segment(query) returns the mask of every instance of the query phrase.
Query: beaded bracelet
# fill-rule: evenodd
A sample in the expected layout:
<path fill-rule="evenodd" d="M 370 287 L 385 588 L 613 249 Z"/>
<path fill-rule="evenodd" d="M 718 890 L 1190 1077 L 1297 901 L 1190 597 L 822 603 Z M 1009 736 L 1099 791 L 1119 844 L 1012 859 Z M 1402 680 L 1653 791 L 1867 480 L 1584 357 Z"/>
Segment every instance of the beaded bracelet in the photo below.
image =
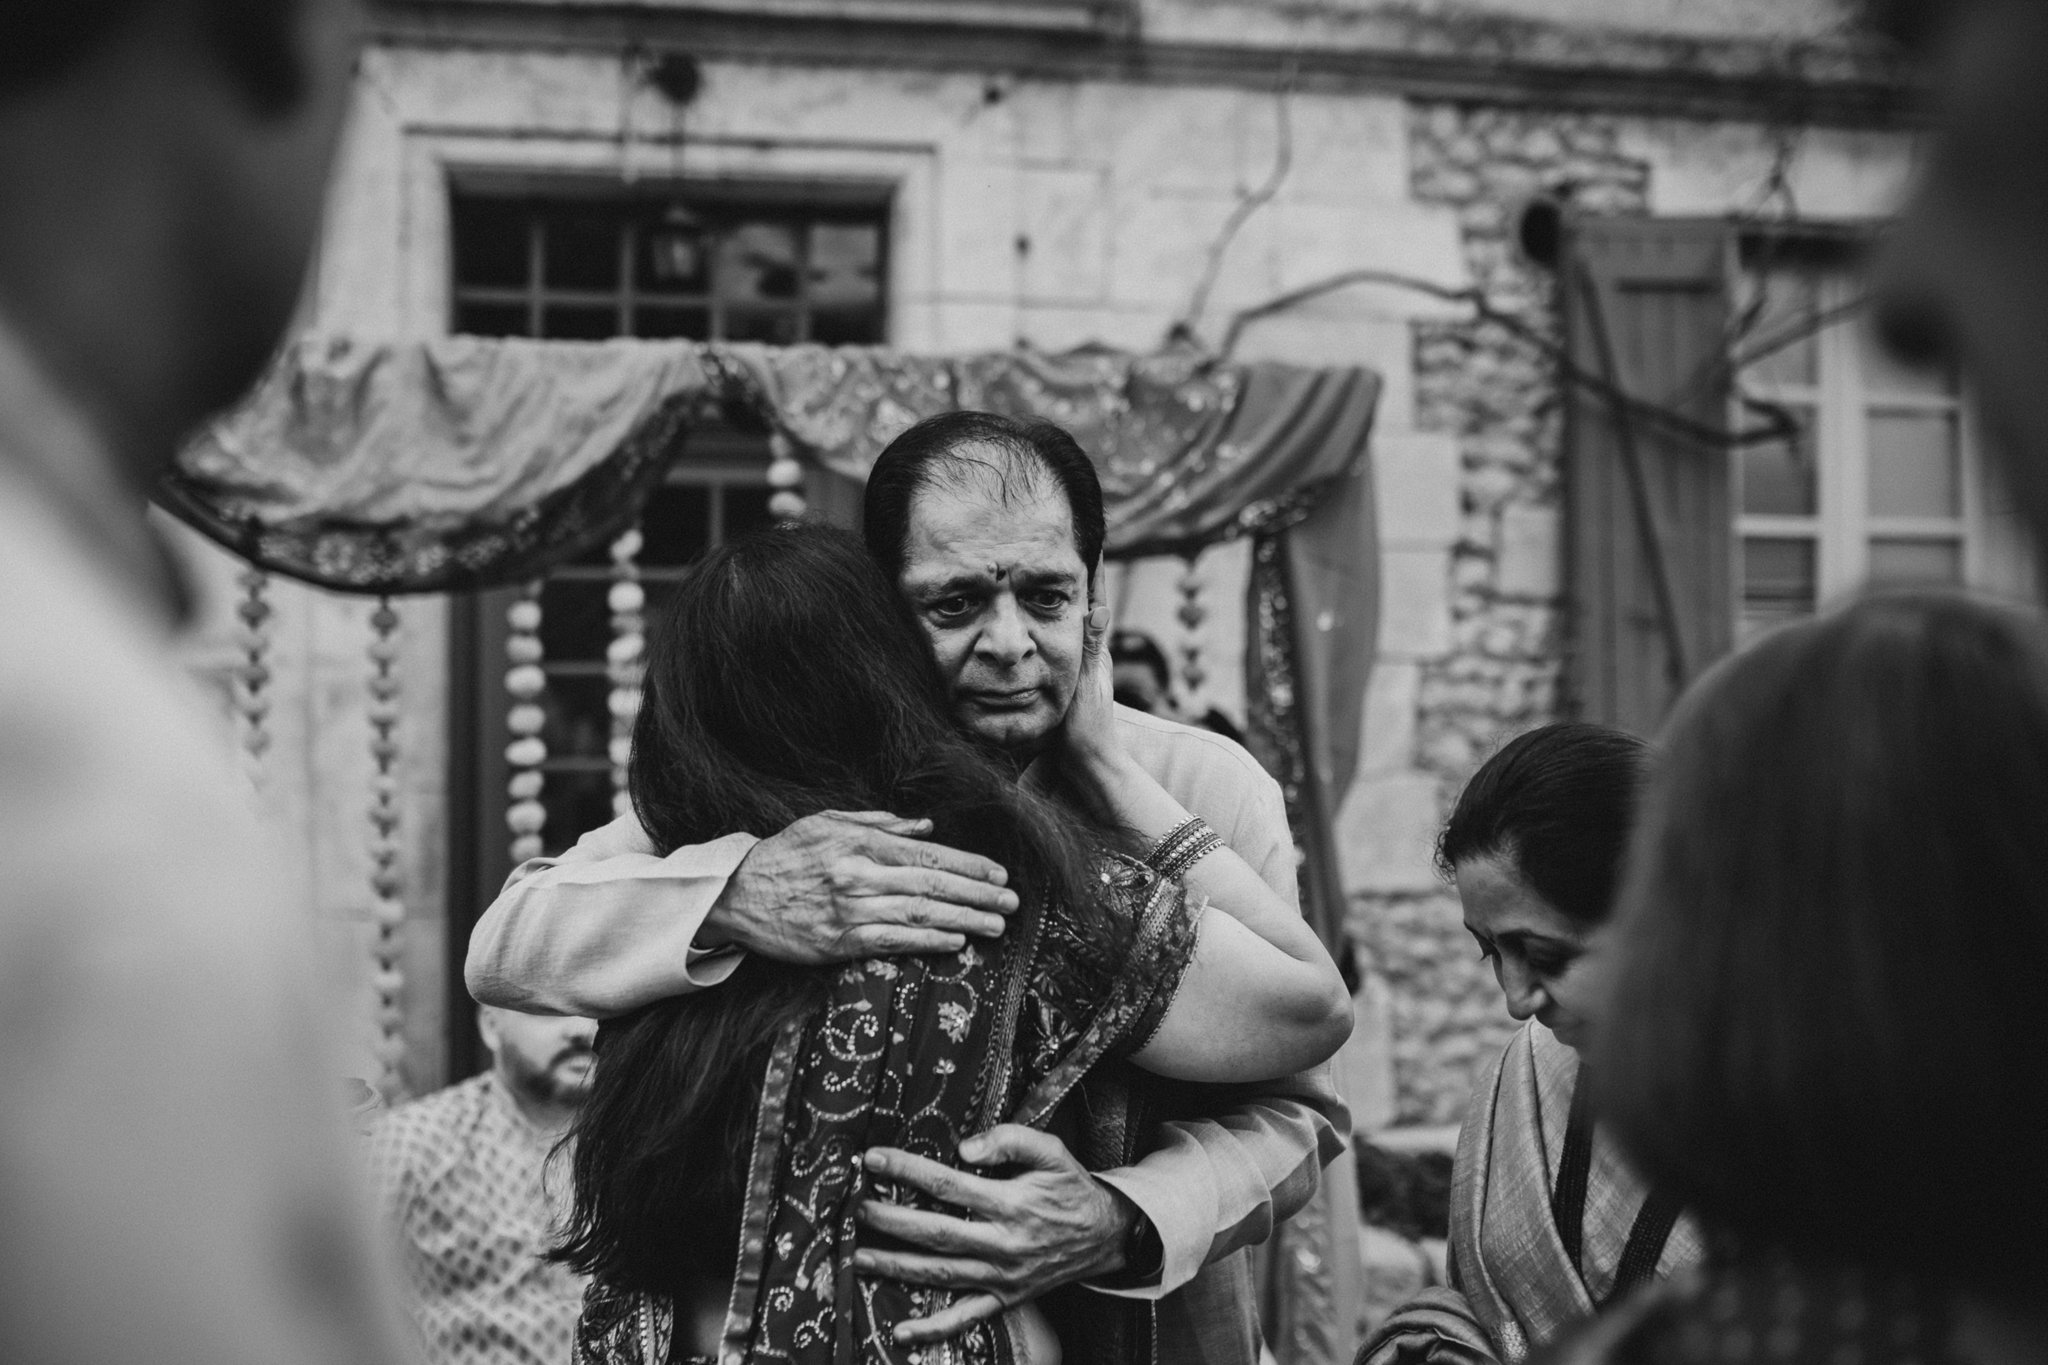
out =
<path fill-rule="evenodd" d="M 1207 822 L 1198 817 L 1191 817 L 1164 836 L 1145 858 L 1145 862 L 1164 879 L 1179 879 L 1198 861 L 1221 846 L 1222 842 Z"/>

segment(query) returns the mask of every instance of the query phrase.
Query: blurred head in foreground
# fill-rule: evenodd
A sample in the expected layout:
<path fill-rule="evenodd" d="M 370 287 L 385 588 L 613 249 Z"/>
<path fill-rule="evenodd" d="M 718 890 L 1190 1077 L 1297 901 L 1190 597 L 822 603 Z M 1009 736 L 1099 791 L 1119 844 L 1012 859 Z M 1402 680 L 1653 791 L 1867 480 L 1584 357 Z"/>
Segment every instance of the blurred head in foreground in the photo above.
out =
<path fill-rule="evenodd" d="M 1679 707 L 1644 804 L 1613 928 L 1608 1011 L 1631 1027 L 1601 1032 L 1590 1057 L 1608 1119 L 1641 1168 L 1742 1249 L 1884 1265 L 1985 1286 L 2038 1284 L 2048 1268 L 2048 1166 L 2040 1159 L 2048 1102 L 2048 634 L 2035 616 L 1953 596 L 1913 594 L 1869 598 L 1839 613 L 1775 633 L 1711 673 Z"/>

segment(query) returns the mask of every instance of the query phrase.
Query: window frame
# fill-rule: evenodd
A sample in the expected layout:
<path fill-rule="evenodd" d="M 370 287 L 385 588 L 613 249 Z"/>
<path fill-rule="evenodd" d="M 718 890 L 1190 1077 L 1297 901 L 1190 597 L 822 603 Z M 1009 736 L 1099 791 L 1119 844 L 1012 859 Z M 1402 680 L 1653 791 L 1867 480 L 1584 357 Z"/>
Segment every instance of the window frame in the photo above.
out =
<path fill-rule="evenodd" d="M 1968 388 L 1959 383 L 1946 395 L 1872 388 L 1864 371 L 1864 329 L 1870 326 L 1867 309 L 1854 307 L 1868 286 L 1857 270 L 1869 244 L 1865 234 L 1818 233 L 1766 239 L 1795 251 L 1824 251 L 1815 307 L 1823 322 L 1815 332 L 1815 376 L 1811 385 L 1735 375 L 1732 392 L 1733 430 L 1754 429 L 1760 418 L 1743 404 L 1741 394 L 1813 413 L 1815 474 L 1813 514 L 1755 513 L 1743 511 L 1743 458 L 1741 448 L 1731 451 L 1733 569 L 1731 600 L 1739 646 L 1783 621 L 1752 622 L 1746 609 L 1744 560 L 1749 539 L 1808 540 L 1815 548 L 1814 597 L 1810 615 L 1866 584 L 1873 538 L 1958 544 L 1959 587 L 1984 587 L 1992 556 L 1980 440 Z M 1952 516 L 1886 517 L 1869 511 L 1871 414 L 1902 411 L 1943 413 L 1954 417 L 1956 438 L 1957 512 Z"/>

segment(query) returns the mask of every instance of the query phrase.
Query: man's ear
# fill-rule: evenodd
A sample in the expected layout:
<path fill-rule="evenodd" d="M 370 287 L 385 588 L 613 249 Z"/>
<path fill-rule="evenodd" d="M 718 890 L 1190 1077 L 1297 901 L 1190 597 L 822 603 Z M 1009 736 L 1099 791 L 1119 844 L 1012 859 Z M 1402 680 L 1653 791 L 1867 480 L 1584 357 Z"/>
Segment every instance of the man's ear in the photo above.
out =
<path fill-rule="evenodd" d="M 307 49 L 313 7 L 338 0 L 200 0 L 199 11 L 208 45 L 224 71 L 258 117 L 267 120 L 285 118 L 295 111 L 305 98 L 311 81 L 311 55 Z"/>
<path fill-rule="evenodd" d="M 479 1006 L 477 1012 L 477 1025 L 480 1035 L 488 1050 L 495 1056 L 500 1046 L 500 1034 L 495 1011 L 489 1006 Z"/>

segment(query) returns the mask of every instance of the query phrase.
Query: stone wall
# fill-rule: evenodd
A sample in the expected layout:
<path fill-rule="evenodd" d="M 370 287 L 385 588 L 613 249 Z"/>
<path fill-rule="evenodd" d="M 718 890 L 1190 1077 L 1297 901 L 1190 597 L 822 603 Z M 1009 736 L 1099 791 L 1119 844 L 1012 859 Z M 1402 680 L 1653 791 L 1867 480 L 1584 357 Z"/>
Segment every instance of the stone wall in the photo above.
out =
<path fill-rule="evenodd" d="M 1460 514 L 1452 550 L 1449 649 L 1415 670 L 1411 769 L 1403 789 L 1414 806 L 1399 822 L 1408 840 L 1405 877 L 1378 877 L 1355 901 L 1358 937 L 1386 988 L 1399 1122 L 1445 1124 L 1460 1117 L 1473 1070 L 1511 1030 L 1494 983 L 1462 930 L 1455 898 L 1427 866 L 1428 839 L 1471 771 L 1505 738 L 1558 717 L 1563 650 L 1561 598 L 1560 413 L 1554 366 L 1542 349 L 1497 324 L 1421 320 L 1415 326 L 1415 427 L 1454 440 Z M 1623 152 L 1615 120 L 1445 105 L 1419 105 L 1409 115 L 1412 197 L 1456 211 L 1468 278 L 1495 302 L 1550 336 L 1557 331 L 1549 279 L 1516 255 L 1512 234 L 1519 207 L 1534 195 L 1569 190 L 1574 202 L 1596 211 L 1642 211 L 1649 168 Z"/>

